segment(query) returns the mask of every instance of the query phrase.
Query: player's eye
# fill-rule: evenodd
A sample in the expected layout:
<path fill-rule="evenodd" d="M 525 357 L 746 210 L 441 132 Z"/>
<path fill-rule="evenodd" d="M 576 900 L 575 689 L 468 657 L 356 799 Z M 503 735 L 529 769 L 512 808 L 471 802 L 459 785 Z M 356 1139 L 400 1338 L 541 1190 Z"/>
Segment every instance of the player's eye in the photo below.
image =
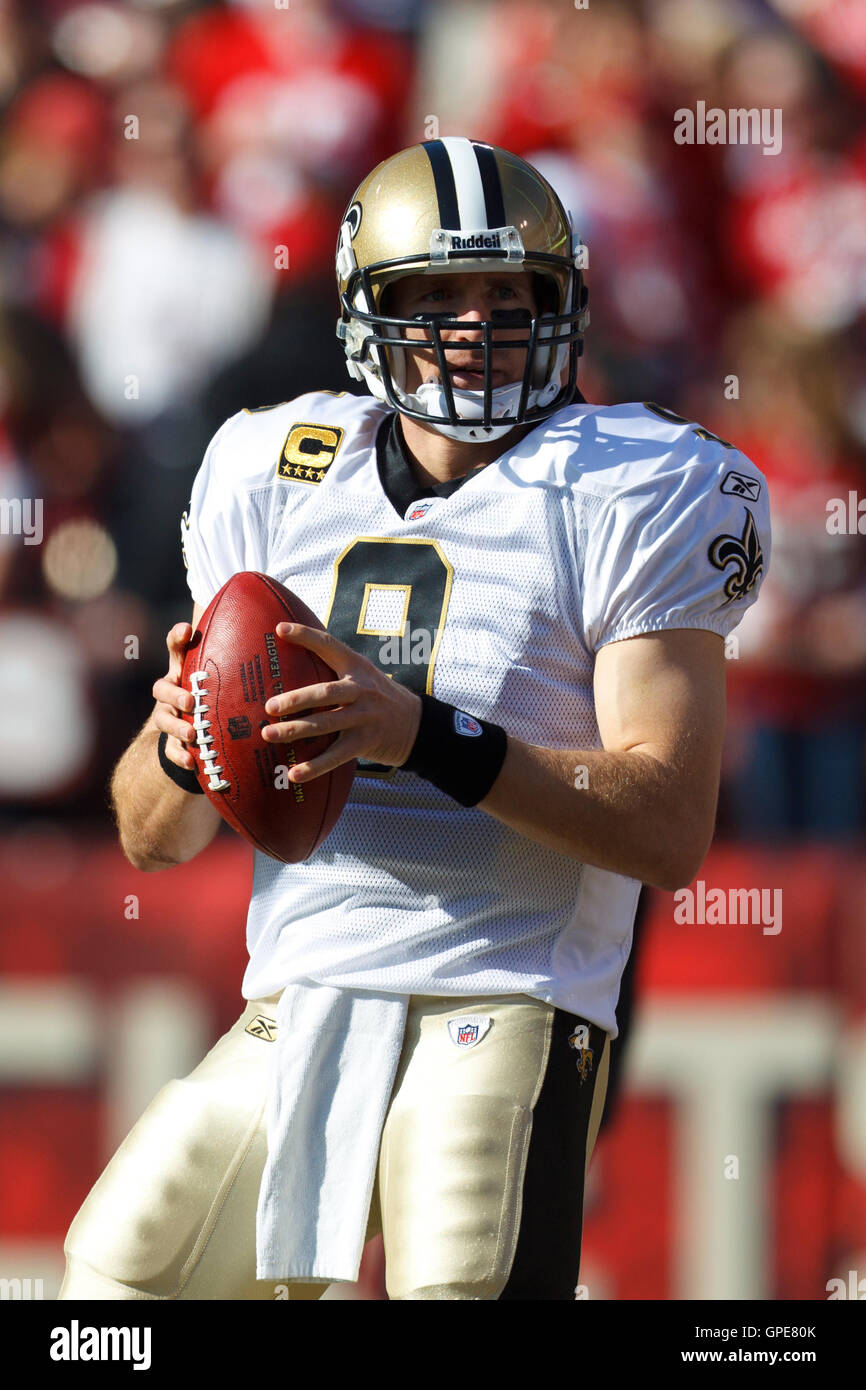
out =
<path fill-rule="evenodd" d="M 441 305 L 447 301 L 451 292 L 445 287 L 434 287 L 424 291 L 416 301 L 417 308 L 412 316 L 417 319 L 434 316 L 443 317 L 441 309 L 437 312 L 432 306 Z"/>

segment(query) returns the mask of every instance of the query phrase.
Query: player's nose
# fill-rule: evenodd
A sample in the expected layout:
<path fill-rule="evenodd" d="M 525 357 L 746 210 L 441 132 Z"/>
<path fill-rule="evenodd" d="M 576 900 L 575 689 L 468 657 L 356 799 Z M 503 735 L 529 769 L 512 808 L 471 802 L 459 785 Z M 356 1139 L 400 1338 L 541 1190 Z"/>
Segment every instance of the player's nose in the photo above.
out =
<path fill-rule="evenodd" d="M 476 301 L 459 306 L 454 316 L 458 319 L 459 326 L 450 330 L 450 336 L 455 340 L 474 342 L 480 342 L 483 338 L 482 330 L 477 326 L 485 320 L 484 306 Z"/>

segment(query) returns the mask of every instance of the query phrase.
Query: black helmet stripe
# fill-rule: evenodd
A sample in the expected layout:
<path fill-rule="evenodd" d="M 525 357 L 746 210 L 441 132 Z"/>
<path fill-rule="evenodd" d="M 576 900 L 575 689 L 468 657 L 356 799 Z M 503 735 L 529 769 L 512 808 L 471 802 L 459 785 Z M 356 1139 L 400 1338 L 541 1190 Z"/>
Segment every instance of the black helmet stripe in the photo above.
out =
<path fill-rule="evenodd" d="M 499 228 L 506 225 L 506 218 L 502 186 L 494 151 L 489 145 L 474 143 L 473 147 L 481 176 L 486 210 L 487 226 L 491 228 Z"/>
<path fill-rule="evenodd" d="M 446 148 L 441 139 L 423 143 L 423 147 L 430 161 L 438 202 L 441 227 L 451 230 L 459 230 L 461 226 L 455 178 L 450 158 Z"/>

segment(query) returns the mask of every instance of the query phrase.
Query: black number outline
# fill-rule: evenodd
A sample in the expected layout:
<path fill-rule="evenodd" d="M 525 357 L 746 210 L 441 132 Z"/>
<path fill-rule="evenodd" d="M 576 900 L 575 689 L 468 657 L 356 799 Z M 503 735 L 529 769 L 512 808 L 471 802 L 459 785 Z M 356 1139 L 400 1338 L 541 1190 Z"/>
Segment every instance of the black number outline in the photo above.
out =
<path fill-rule="evenodd" d="M 323 626 L 341 641 L 378 664 L 372 643 L 360 639 L 393 635 L 404 641 L 407 626 L 413 631 L 411 616 L 414 608 L 417 617 L 419 598 L 423 608 L 431 604 L 439 610 L 434 622 L 430 611 L 426 615 L 428 621 L 414 624 L 414 631 L 425 630 L 435 635 L 428 660 L 400 666 L 400 677 L 404 684 L 420 693 L 432 694 L 435 665 L 441 643 L 452 590 L 454 570 L 439 541 L 424 537 L 389 537 L 362 535 L 353 538 L 335 558 L 332 585 Z M 393 567 L 388 556 L 387 580 L 365 577 L 363 571 L 350 575 L 344 583 L 344 598 L 351 599 L 339 615 L 340 621 L 334 624 L 335 609 L 342 577 L 347 576 L 343 561 L 360 545 L 412 547 L 416 565 L 414 576 L 400 581 L 399 566 Z M 370 587 L 390 587 L 408 589 L 402 628 L 400 634 L 360 628 L 366 598 Z M 392 777 L 394 770 L 360 759 L 358 776 Z M 426 592 L 422 585 L 426 575 L 418 573 L 417 564 L 426 554 L 437 569 L 426 571 L 432 587 Z M 350 586 L 359 586 L 357 607 L 353 601 Z M 395 672 L 386 672 L 391 679 Z M 347 613 L 353 614 L 348 622 Z"/>

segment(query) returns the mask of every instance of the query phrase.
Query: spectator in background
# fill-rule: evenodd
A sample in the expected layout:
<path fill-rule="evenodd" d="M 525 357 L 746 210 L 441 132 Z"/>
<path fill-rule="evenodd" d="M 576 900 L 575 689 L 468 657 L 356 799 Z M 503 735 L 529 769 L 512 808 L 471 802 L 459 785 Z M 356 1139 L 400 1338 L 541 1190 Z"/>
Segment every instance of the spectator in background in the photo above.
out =
<path fill-rule="evenodd" d="M 775 573 L 767 583 L 767 609 L 742 628 L 739 662 L 729 665 L 732 712 L 722 829 L 754 839 L 856 837 L 865 827 L 863 715 L 866 711 L 866 590 L 859 537 L 827 534 L 827 501 L 864 486 L 864 431 L 845 417 L 843 388 L 863 378 L 863 344 L 856 331 L 845 341 L 833 334 L 862 322 L 866 276 L 866 161 L 851 138 L 853 103 L 794 32 L 757 26 L 749 14 L 708 0 L 643 7 L 612 5 L 588 24 L 553 4 L 507 3 L 475 10 L 475 57 L 488 45 L 497 74 L 487 81 L 486 127 L 494 139 L 525 153 L 554 183 L 588 240 L 594 286 L 593 335 L 583 380 L 593 399 L 653 398 L 733 439 L 768 475 L 778 519 Z M 781 152 L 770 158 L 755 144 L 675 146 L 674 110 L 705 105 L 782 108 L 785 124 Z M 464 13 L 448 6 L 455 51 L 468 42 Z M 449 38 L 435 34 L 441 81 Z M 726 398 L 725 385 L 733 377 L 737 393 Z"/>
<path fill-rule="evenodd" d="M 594 323 L 580 377 L 589 400 L 653 398 L 738 442 L 770 478 L 775 519 L 774 565 L 728 667 L 731 717 L 719 823 L 722 835 L 758 841 L 863 836 L 866 592 L 862 536 L 827 532 L 827 500 L 866 493 L 866 270 L 866 26 L 859 0 L 607 0 L 578 11 L 566 0 L 293 0 L 282 10 L 271 0 L 161 0 L 157 5 L 94 0 L 0 0 L 0 366 L 0 496 L 44 499 L 45 544 L 0 536 L 0 822 L 58 815 L 104 830 L 107 772 L 152 705 L 146 672 L 164 653 L 164 632 L 189 603 L 176 549 L 176 526 L 207 439 L 232 410 L 279 401 L 313 388 L 354 390 L 333 335 L 333 226 L 355 177 L 398 148 L 440 134 L 468 134 L 512 147 L 538 164 L 564 196 L 589 244 Z M 784 108 L 783 151 L 772 159 L 751 146 L 674 145 L 673 111 L 706 104 Z M 123 140 L 123 118 L 138 114 L 139 141 Z M 59 707 L 65 715 L 50 745 L 41 732 Z M 126 635 L 138 636 L 141 660 L 125 659 Z M 123 394 L 128 374 L 140 376 L 139 397 Z M 723 394 L 733 373 L 739 396 Z"/>
<path fill-rule="evenodd" d="M 866 830 L 864 719 L 866 712 L 866 567 L 858 535 L 834 533 L 828 526 L 828 502 L 866 489 L 865 430 L 854 408 L 863 374 L 862 320 L 866 297 L 866 166 L 851 118 L 850 98 L 795 33 L 745 31 L 717 56 L 713 101 L 747 109 L 765 106 L 783 111 L 784 136 L 779 154 L 768 159 L 756 144 L 728 145 L 720 150 L 726 186 L 720 257 L 736 290 L 720 340 L 718 381 L 733 377 L 737 389 L 728 402 L 705 380 L 686 394 L 724 436 L 728 432 L 766 474 L 774 499 L 775 557 L 763 615 L 741 633 L 740 662 L 731 662 L 729 687 L 734 710 L 726 803 L 729 831 L 754 839 L 851 840 Z"/>
<path fill-rule="evenodd" d="M 108 729 L 149 695 L 137 680 L 138 665 L 118 658 L 125 632 L 156 643 L 186 595 L 171 539 L 207 438 L 231 410 L 274 402 L 313 388 L 353 390 L 333 339 L 332 227 L 348 184 L 378 159 L 424 136 L 466 132 L 514 148 L 544 169 L 571 208 L 590 247 L 594 329 L 583 369 L 584 391 L 599 402 L 651 397 L 737 441 L 768 474 L 778 517 L 777 557 L 762 616 L 743 625 L 739 660 L 729 663 L 732 715 L 721 828 L 750 836 L 855 834 L 863 828 L 862 762 L 864 582 L 857 536 L 827 533 L 827 500 L 866 488 L 864 300 L 866 220 L 865 48 L 845 6 L 730 5 L 720 0 L 612 0 L 582 12 L 552 0 L 296 0 L 285 11 L 266 0 L 139 7 L 71 2 L 59 8 L 8 4 L 0 12 L 0 285 L 9 308 L 0 342 L 0 373 L 6 382 L 7 488 L 42 490 L 47 537 L 62 532 L 50 571 L 43 550 L 8 543 L 0 550 L 0 594 L 62 613 L 101 689 L 111 688 Z M 752 145 L 675 145 L 674 110 L 697 103 L 784 108 L 782 153 L 771 158 Z M 95 572 L 62 577 L 55 558 L 79 546 Z M 64 526 L 95 525 L 69 547 Z M 92 805 L 100 801 L 102 768 L 93 763 Z M 740 394 L 728 401 L 724 383 L 734 375 Z"/>
<path fill-rule="evenodd" d="M 722 407 L 717 393 L 704 389 L 690 395 L 695 409 L 702 408 L 710 426 L 723 433 L 736 422 L 736 442 L 767 476 L 774 507 L 774 556 L 765 589 L 766 605 L 760 621 L 743 624 L 728 670 L 731 735 L 725 781 L 725 829 L 746 839 L 851 841 L 866 830 L 866 559 L 861 535 L 835 531 L 827 508 L 832 499 L 844 499 L 846 510 L 850 491 L 866 496 L 863 461 L 864 421 L 854 410 L 856 378 L 862 375 L 862 346 L 858 341 L 801 334 L 798 341 L 779 312 L 763 307 L 743 312 L 729 324 L 723 352 L 740 394 Z"/>
<path fill-rule="evenodd" d="M 112 186 L 82 208 L 79 217 L 79 254 L 66 312 L 66 322 L 92 399 L 106 417 L 119 426 L 145 425 L 196 395 L 217 369 L 257 339 L 267 322 L 274 270 L 237 232 L 197 207 L 198 182 L 185 104 L 175 88 L 152 77 L 120 92 L 113 111 Z"/>

